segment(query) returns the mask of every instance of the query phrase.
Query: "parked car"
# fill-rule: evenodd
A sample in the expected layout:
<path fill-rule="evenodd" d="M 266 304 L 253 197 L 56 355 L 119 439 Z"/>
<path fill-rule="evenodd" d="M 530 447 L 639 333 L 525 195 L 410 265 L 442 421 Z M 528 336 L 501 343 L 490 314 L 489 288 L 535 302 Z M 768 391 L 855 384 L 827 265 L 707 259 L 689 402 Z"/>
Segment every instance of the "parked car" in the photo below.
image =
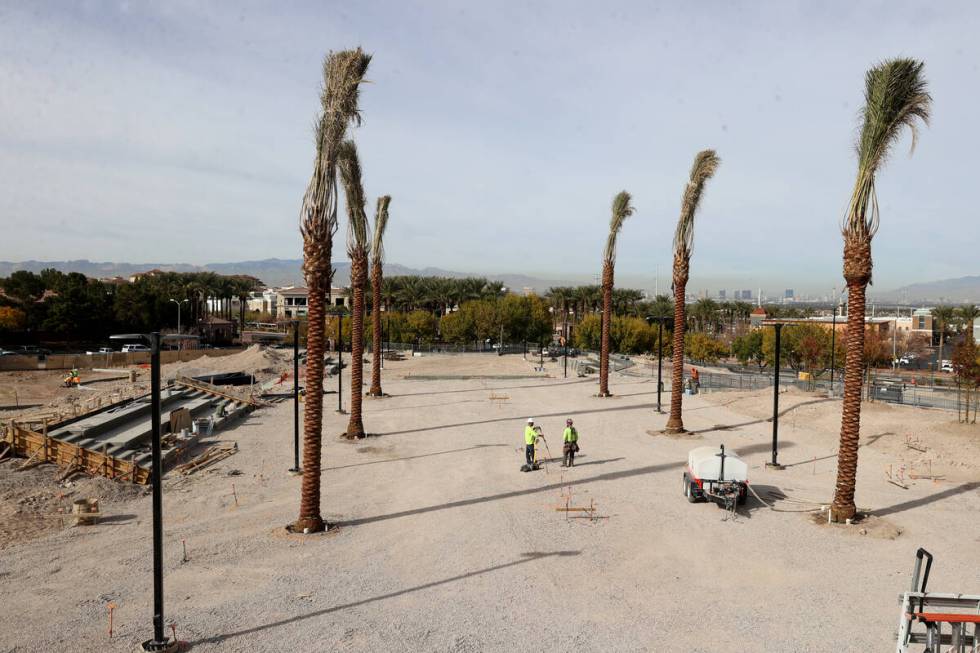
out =
<path fill-rule="evenodd" d="M 950 372 L 951 374 L 954 370 L 953 366 L 951 361 L 943 361 L 941 368 L 941 371 L 946 372 Z"/>
<path fill-rule="evenodd" d="M 151 350 L 148 346 L 141 344 L 127 344 L 123 345 L 121 350 L 123 353 L 144 352 L 150 352 Z"/>
<path fill-rule="evenodd" d="M 103 347 L 95 351 L 86 351 L 86 355 L 101 355 L 114 353 L 113 349 L 109 347 Z"/>
<path fill-rule="evenodd" d="M 0 349 L 0 356 L 7 356 L 16 355 L 19 353 L 11 350 Z"/>
<path fill-rule="evenodd" d="M 21 355 L 35 356 L 42 355 L 51 355 L 51 350 L 41 347 L 33 345 L 25 345 L 17 348 L 14 353 Z"/>

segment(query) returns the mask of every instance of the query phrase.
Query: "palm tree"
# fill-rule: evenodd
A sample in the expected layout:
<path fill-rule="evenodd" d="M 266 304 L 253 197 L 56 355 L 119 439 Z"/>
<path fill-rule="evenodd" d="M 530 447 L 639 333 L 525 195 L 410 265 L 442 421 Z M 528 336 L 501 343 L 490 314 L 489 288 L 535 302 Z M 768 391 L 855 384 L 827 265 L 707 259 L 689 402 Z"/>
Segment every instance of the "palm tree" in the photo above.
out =
<path fill-rule="evenodd" d="M 958 317 L 961 323 L 961 327 L 965 332 L 967 338 L 972 337 L 974 325 L 980 316 L 980 308 L 972 304 L 965 304 L 958 309 Z"/>
<path fill-rule="evenodd" d="M 862 383 L 862 360 L 864 353 L 865 325 L 865 290 L 872 277 L 871 243 L 879 222 L 879 210 L 875 187 L 875 178 L 890 149 L 906 126 L 912 131 L 914 149 L 917 121 L 928 122 L 931 101 L 922 72 L 923 64 L 912 59 L 898 58 L 881 63 L 867 72 L 862 129 L 857 146 L 858 166 L 856 181 L 842 227 L 844 242 L 843 271 L 848 291 L 848 309 L 846 335 L 845 379 L 836 486 L 830 517 L 832 521 L 841 522 L 854 516 L 856 512 L 854 500 L 859 442 Z"/>
<path fill-rule="evenodd" d="M 934 321 L 934 327 L 939 333 L 939 346 L 937 362 L 937 371 L 941 370 L 944 352 L 945 338 L 950 326 L 956 321 L 959 312 L 951 306 L 938 306 L 932 310 L 932 314 Z"/>
<path fill-rule="evenodd" d="M 630 203 L 632 198 L 627 191 L 622 191 L 614 197 L 609 233 L 603 256 L 602 293 L 602 325 L 601 329 L 599 397 L 607 397 L 611 395 L 608 388 L 610 327 L 612 314 L 612 299 L 614 280 L 614 272 L 617 237 L 626 218 L 633 214 L 634 209 Z"/>
<path fill-rule="evenodd" d="M 705 184 L 714 174 L 720 162 L 714 150 L 703 150 L 696 155 L 682 199 L 682 205 L 674 239 L 673 281 L 674 301 L 674 322 L 672 354 L 671 407 L 665 430 L 670 433 L 680 433 L 684 431 L 682 416 L 684 336 L 685 332 L 686 286 L 689 276 L 690 257 L 692 252 L 694 219 L 700 204 Z"/>
<path fill-rule="evenodd" d="M 362 439 L 365 435 L 362 418 L 364 334 L 364 322 L 365 310 L 364 301 L 370 245 L 360 165 L 356 147 L 352 140 L 342 142 L 338 155 L 339 168 L 345 192 L 348 221 L 347 248 L 351 263 L 351 281 L 352 297 L 351 322 L 351 398 L 349 422 L 346 433 L 347 439 Z"/>
<path fill-rule="evenodd" d="M 389 217 L 388 208 L 391 200 L 390 196 L 386 195 L 378 198 L 377 202 L 374 234 L 371 249 L 372 256 L 371 275 L 372 299 L 372 328 L 373 332 L 372 355 L 372 381 L 369 395 L 377 397 L 383 396 L 381 385 L 381 365 L 382 347 L 381 308 L 384 251 L 383 246 L 383 239 Z"/>
<path fill-rule="evenodd" d="M 303 473 L 299 516 L 292 529 L 298 532 L 316 532 L 324 530 L 325 524 L 320 514 L 321 442 L 323 404 L 322 399 L 325 311 L 333 273 L 331 265 L 332 239 L 337 227 L 337 193 L 336 182 L 337 152 L 350 122 L 359 119 L 358 108 L 359 87 L 372 57 L 358 48 L 328 54 L 323 63 L 324 84 L 321 94 L 322 111 L 315 130 L 316 152 L 313 173 L 303 199 L 300 221 L 304 255 L 303 272 L 309 292 L 307 342 L 306 398 L 304 408 Z"/>

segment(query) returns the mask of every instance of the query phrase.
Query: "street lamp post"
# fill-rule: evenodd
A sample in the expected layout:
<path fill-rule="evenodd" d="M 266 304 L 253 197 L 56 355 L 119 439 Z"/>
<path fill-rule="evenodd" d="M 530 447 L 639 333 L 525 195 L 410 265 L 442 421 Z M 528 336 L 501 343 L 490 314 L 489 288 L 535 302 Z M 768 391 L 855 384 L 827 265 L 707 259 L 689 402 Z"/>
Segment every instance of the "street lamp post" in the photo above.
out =
<path fill-rule="evenodd" d="M 779 392 L 780 368 L 781 332 L 783 323 L 775 323 L 775 347 L 774 380 L 773 415 L 772 420 L 772 457 L 771 462 L 766 462 L 766 467 L 772 469 L 781 470 L 785 467 L 777 463 L 778 442 Z"/>
<path fill-rule="evenodd" d="M 177 650 L 177 642 L 169 639 L 164 632 L 163 558 L 162 493 L 161 411 L 160 347 L 162 339 L 172 339 L 167 337 L 162 337 L 158 331 L 147 334 L 122 334 L 109 336 L 113 340 L 145 340 L 149 342 L 151 350 L 151 467 L 152 502 L 153 559 L 153 584 L 154 590 L 153 613 L 153 638 L 142 643 L 142 649 L 146 651 L 170 653 Z"/>
<path fill-rule="evenodd" d="M 186 299 L 179 301 L 171 297 L 169 301 L 175 303 L 177 306 L 177 334 L 180 335 L 181 333 L 181 304 L 186 303 L 190 300 Z M 182 343 L 178 340 L 178 350 L 180 350 Z"/>
<path fill-rule="evenodd" d="M 294 344 L 293 346 L 294 362 L 294 450 L 294 465 L 288 471 L 294 474 L 301 473 L 299 458 L 300 454 L 299 451 L 299 320 L 292 320 Z"/>
<path fill-rule="evenodd" d="M 648 320 L 655 318 L 658 322 L 658 354 L 657 377 L 657 412 L 662 414 L 662 405 L 661 398 L 663 386 L 662 381 L 663 342 L 663 335 L 665 316 L 661 315 L 655 316 L 647 316 Z"/>
<path fill-rule="evenodd" d="M 663 387 L 662 378 L 663 344 L 664 317 L 659 315 L 658 342 L 658 349 L 657 404 L 657 409 L 658 413 L 662 413 L 661 400 L 661 395 Z"/>
<path fill-rule="evenodd" d="M 338 407 L 336 412 L 341 414 L 345 413 L 342 406 L 342 378 L 343 356 L 343 340 L 342 331 L 343 313 L 339 311 L 337 312 L 338 320 L 337 332 L 338 352 Z"/>

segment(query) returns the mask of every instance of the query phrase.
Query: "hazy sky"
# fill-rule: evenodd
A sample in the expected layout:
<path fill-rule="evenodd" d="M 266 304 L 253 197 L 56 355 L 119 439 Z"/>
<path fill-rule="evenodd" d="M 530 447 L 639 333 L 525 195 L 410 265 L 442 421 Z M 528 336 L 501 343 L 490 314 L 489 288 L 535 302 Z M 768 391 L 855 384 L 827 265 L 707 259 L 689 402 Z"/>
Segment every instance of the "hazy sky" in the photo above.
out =
<path fill-rule="evenodd" d="M 367 196 L 393 195 L 387 250 L 391 262 L 468 271 L 590 276 L 598 272 L 613 195 L 623 188 L 633 193 L 636 211 L 621 235 L 617 268 L 620 278 L 669 274 L 671 238 L 689 165 L 698 149 L 715 147 L 723 163 L 708 188 L 696 229 L 691 286 L 826 289 L 841 284 L 839 223 L 854 179 L 853 145 L 866 68 L 883 58 L 902 55 L 923 59 L 934 100 L 933 120 L 910 159 L 907 137 L 895 150 L 878 183 L 882 226 L 874 244 L 876 288 L 882 290 L 913 281 L 978 274 L 977 181 L 980 5 L 965 3 L 678 2 L 674 3 L 518 2 L 27 2 L 0 0 L 0 260 L 75 259 L 204 263 L 301 255 L 297 213 L 314 155 L 311 136 L 324 53 L 359 44 L 375 55 L 362 97 L 363 125 L 353 133 L 361 148 Z"/>

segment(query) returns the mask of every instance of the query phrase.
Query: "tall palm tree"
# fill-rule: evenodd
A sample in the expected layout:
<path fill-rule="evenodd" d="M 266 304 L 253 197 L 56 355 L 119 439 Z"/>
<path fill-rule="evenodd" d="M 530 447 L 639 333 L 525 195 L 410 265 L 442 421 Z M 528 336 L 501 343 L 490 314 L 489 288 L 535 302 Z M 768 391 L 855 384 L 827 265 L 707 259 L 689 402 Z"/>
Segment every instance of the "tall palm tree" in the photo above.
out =
<path fill-rule="evenodd" d="M 381 324 L 381 305 L 383 274 L 383 260 L 384 256 L 383 239 L 389 216 L 388 210 L 391 199 L 389 195 L 378 197 L 377 201 L 373 240 L 371 246 L 372 259 L 371 272 L 372 302 L 372 329 L 373 333 L 372 354 L 372 381 L 369 395 L 377 397 L 383 396 L 381 384 L 382 331 Z"/>
<path fill-rule="evenodd" d="M 668 433 L 680 433 L 684 431 L 682 416 L 682 399 L 686 296 L 686 287 L 689 277 L 690 258 L 692 253 L 694 220 L 702 198 L 705 183 L 714 175 L 720 162 L 714 150 L 703 150 L 696 155 L 682 199 L 682 205 L 674 239 L 673 280 L 674 302 L 674 322 L 672 354 L 671 405 L 670 413 L 665 429 Z"/>
<path fill-rule="evenodd" d="M 351 263 L 351 282 L 352 296 L 351 319 L 351 391 L 350 416 L 346 434 L 347 439 L 359 439 L 365 437 L 362 415 L 363 382 L 364 328 L 365 305 L 364 301 L 370 245 L 360 165 L 356 147 L 352 140 L 342 142 L 338 155 L 339 168 L 345 192 L 348 219 L 347 248 Z"/>
<path fill-rule="evenodd" d="M 958 312 L 953 306 L 938 306 L 932 310 L 932 314 L 934 322 L 935 328 L 939 333 L 939 346 L 937 362 L 937 371 L 941 370 L 944 351 L 945 337 L 950 327 L 958 318 Z"/>
<path fill-rule="evenodd" d="M 848 308 L 846 337 L 845 380 L 835 496 L 830 511 L 831 520 L 840 522 L 852 517 L 856 512 L 854 500 L 859 443 L 862 382 L 862 360 L 864 353 L 866 288 L 872 277 L 871 243 L 880 221 L 875 186 L 875 178 L 891 147 L 906 127 L 910 128 L 915 145 L 917 121 L 928 122 L 931 100 L 922 72 L 923 63 L 910 59 L 899 58 L 883 62 L 867 72 L 862 130 L 857 145 L 858 167 L 856 181 L 842 227 L 844 243 L 843 272 L 848 291 Z"/>
<path fill-rule="evenodd" d="M 323 63 L 324 84 L 321 94 L 322 111 L 315 130 L 316 152 L 312 176 L 303 199 L 300 221 L 304 255 L 303 272 L 309 292 L 308 307 L 306 393 L 304 408 L 303 473 L 299 516 L 292 528 L 298 532 L 316 532 L 324 530 L 325 524 L 320 513 L 321 443 L 323 403 L 322 398 L 325 311 L 333 273 L 331 265 L 332 239 L 337 227 L 337 199 L 336 176 L 338 150 L 350 122 L 359 119 L 358 106 L 359 88 L 371 59 L 369 55 L 358 49 L 329 53 Z"/>
<path fill-rule="evenodd" d="M 613 200 L 609 232 L 603 256 L 602 291 L 602 324 L 601 328 L 599 397 L 610 397 L 608 382 L 609 368 L 610 328 L 612 313 L 612 300 L 614 281 L 614 272 L 617 238 L 626 218 L 633 214 L 634 210 L 631 204 L 631 195 L 625 191 L 620 191 Z"/>

